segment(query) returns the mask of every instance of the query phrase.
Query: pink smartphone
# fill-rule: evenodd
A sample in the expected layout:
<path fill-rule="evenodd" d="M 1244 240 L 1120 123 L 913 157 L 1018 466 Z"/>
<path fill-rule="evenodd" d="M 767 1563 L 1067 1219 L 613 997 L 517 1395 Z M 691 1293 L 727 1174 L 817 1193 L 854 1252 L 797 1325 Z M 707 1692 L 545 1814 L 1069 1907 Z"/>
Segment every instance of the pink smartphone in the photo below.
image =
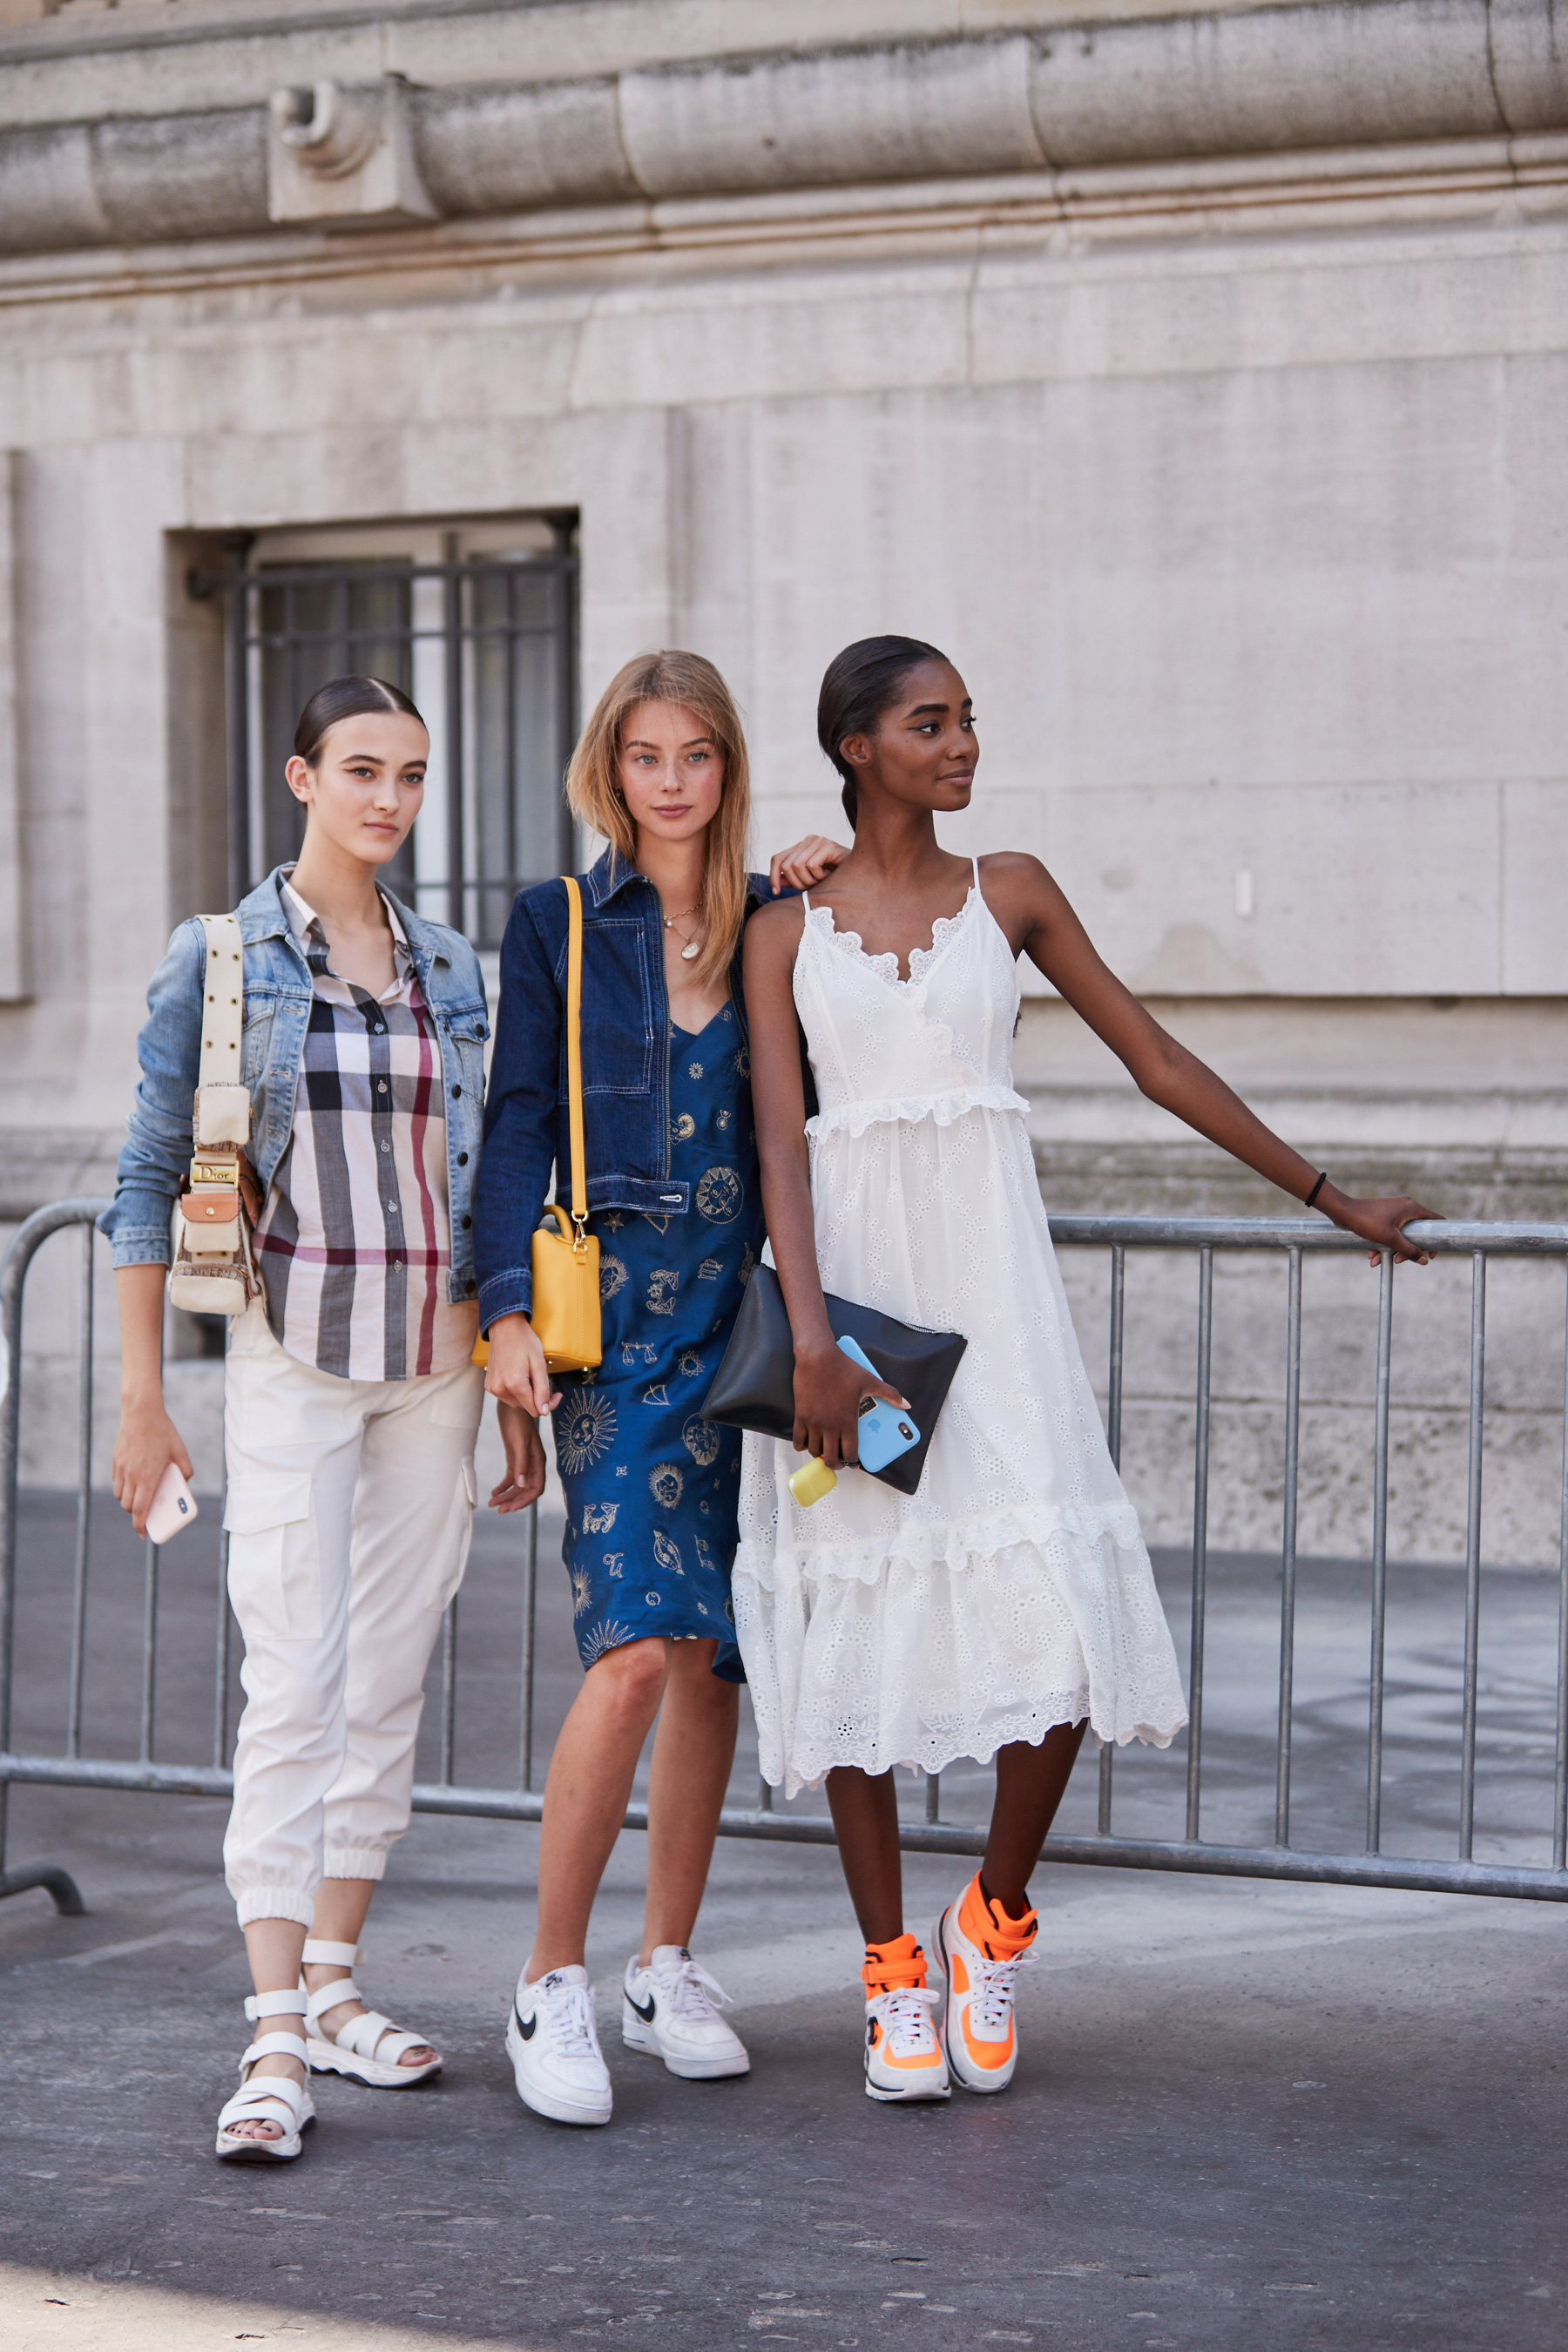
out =
<path fill-rule="evenodd" d="M 188 1484 L 174 1463 L 171 1461 L 160 1480 L 147 1515 L 147 1534 L 155 1544 L 163 1545 L 199 1516 L 196 1501 Z"/>

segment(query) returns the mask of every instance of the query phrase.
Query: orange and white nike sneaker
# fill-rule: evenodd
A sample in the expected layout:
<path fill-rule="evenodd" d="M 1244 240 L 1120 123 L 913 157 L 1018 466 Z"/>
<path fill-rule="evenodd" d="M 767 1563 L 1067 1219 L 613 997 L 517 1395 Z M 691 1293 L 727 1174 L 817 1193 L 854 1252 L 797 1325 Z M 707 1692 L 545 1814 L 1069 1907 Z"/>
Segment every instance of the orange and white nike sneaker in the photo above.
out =
<path fill-rule="evenodd" d="M 951 2096 L 951 2084 L 933 2021 L 941 1995 L 926 1986 L 926 1958 L 911 1933 L 892 1941 L 868 1947 L 861 1975 L 867 1990 L 866 2092 L 872 2099 L 884 2102 L 945 2100 Z"/>
<path fill-rule="evenodd" d="M 1038 1915 L 1033 1910 L 1015 1920 L 995 1901 L 986 1899 L 977 1873 L 960 1900 L 941 1914 L 931 1937 L 936 1964 L 947 1978 L 947 2000 L 940 2037 L 952 2078 L 964 2089 L 983 2093 L 1000 2092 L 1011 2083 L 1016 2063 L 1017 2044 L 1014 2011 L 1016 1979 L 1020 1967 L 1033 1961 Z"/>

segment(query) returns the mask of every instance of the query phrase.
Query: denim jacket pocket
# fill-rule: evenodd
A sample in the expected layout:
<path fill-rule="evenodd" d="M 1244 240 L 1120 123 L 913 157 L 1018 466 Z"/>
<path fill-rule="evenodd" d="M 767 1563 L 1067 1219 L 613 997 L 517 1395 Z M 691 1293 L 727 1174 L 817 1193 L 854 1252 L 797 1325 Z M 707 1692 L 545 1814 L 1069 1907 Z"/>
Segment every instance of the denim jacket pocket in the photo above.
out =
<path fill-rule="evenodd" d="M 581 1039 L 584 1096 L 599 1094 L 647 1096 L 654 1083 L 654 1021 L 646 920 L 641 916 L 594 919 L 584 925 L 584 1016 Z M 559 1100 L 567 1101 L 567 1069 L 563 1047 L 560 1064 Z M 566 996 L 566 971 L 563 949 L 559 978 L 562 998 Z M 616 1018 L 593 1017 L 605 1004 L 615 1007 Z"/>

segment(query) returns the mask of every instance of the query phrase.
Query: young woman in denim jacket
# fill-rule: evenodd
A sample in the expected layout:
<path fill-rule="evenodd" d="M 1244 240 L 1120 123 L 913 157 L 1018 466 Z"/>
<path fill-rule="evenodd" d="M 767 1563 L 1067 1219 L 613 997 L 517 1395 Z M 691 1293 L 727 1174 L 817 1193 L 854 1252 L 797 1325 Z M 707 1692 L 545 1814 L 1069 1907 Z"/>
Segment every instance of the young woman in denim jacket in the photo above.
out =
<path fill-rule="evenodd" d="M 312 2116 L 307 2066 L 346 2073 L 376 2087 L 405 2087 L 439 2070 L 436 2050 L 364 2007 L 351 1979 L 354 1949 L 390 1846 L 406 1827 L 425 1666 L 468 1549 L 482 1377 L 469 1360 L 478 1324 L 469 1207 L 479 1148 L 486 1004 L 477 956 L 461 935 L 401 907 L 376 881 L 408 834 L 422 800 L 429 739 L 409 698 L 381 681 L 351 677 L 321 688 L 301 715 L 287 779 L 308 815 L 298 865 L 275 870 L 236 910 L 245 947 L 241 1080 L 252 1094 L 251 1157 L 262 1202 L 255 1253 L 266 1293 L 231 1324 L 225 1380 L 229 1592 L 247 1647 L 225 1869 L 251 1959 L 258 2039 L 241 2062 L 242 2087 L 220 2115 L 216 2152 L 231 2160 L 289 2160 Z M 192 1465 L 162 1395 L 161 1339 L 171 1212 L 189 1164 L 206 978 L 205 931 L 184 922 L 151 984 L 137 1094 L 106 1230 L 113 1239 L 122 1333 L 122 1410 L 113 1464 L 114 1492 L 140 1532 L 163 1470 Z M 510 1444 L 518 1504 L 542 1489 L 543 1456 L 531 1423 Z"/>
<path fill-rule="evenodd" d="M 549 1408 L 567 1506 L 565 1551 L 584 1678 L 553 1752 L 543 1801 L 536 1943 L 520 1979 L 506 2038 L 520 2096 L 539 2114 L 582 2126 L 607 2123 L 612 2103 L 584 1959 L 590 1909 L 623 1818 L 645 1737 L 658 1716 L 649 1788 L 648 1882 L 643 1945 L 626 1968 L 622 2038 L 687 2079 L 745 2074 L 747 2053 L 718 2012 L 724 1995 L 689 1952 L 735 1746 L 740 1675 L 730 1602 L 741 1441 L 700 1412 L 763 1238 L 739 959 L 748 915 L 780 887 L 812 883 L 845 853 L 814 837 L 775 859 L 771 877 L 746 873 L 749 795 L 745 744 L 732 700 L 716 669 L 694 655 L 667 652 L 633 662 L 607 688 L 574 756 L 567 785 L 574 813 L 611 845 L 584 877 L 581 1040 L 588 1206 L 600 1249 L 604 1359 L 598 1371 L 554 1391 L 531 1323 L 531 1238 L 552 1192 L 569 1197 L 571 1162 L 563 1031 L 569 909 L 563 884 L 549 883 L 516 902 L 503 943 L 497 1038 L 475 1214 L 480 1317 L 490 1336 L 489 1386 L 502 1402 L 503 1434 Z"/>

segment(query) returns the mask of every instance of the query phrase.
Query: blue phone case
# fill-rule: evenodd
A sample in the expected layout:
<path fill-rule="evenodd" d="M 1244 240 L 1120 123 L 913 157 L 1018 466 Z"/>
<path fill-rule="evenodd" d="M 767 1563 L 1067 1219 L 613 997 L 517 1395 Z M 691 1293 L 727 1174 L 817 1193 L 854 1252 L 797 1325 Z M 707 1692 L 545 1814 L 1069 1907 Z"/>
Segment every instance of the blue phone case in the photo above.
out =
<path fill-rule="evenodd" d="M 882 1399 L 862 1399 L 858 1435 L 858 1465 L 868 1472 L 879 1471 L 920 1443 L 920 1431 L 905 1410 L 892 1406 Z M 852 1338 L 841 1337 L 837 1342 L 838 1348 L 874 1377 L 882 1378 L 880 1372 Z"/>

